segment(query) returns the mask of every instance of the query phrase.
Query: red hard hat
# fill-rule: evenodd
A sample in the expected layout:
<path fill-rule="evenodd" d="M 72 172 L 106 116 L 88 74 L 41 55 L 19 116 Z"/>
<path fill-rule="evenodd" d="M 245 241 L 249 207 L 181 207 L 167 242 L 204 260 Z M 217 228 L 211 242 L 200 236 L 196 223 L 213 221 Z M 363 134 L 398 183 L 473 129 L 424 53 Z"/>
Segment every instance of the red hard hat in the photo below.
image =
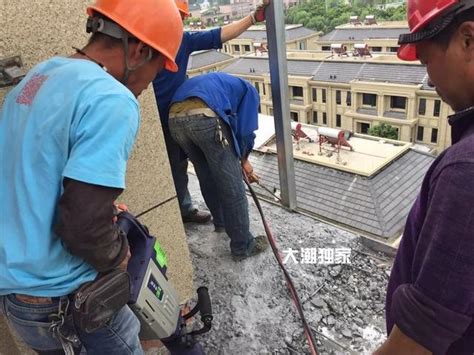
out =
<path fill-rule="evenodd" d="M 398 51 L 398 58 L 409 61 L 417 60 L 416 43 L 434 37 L 449 25 L 457 14 L 474 6 L 474 0 L 408 0 L 407 11 L 408 21 L 410 33 L 401 35 L 399 41 L 400 47 Z"/>
<path fill-rule="evenodd" d="M 181 14 L 185 17 L 189 17 L 190 15 L 189 7 L 188 2 L 187 0 L 175 0 L 177 7 Z"/>

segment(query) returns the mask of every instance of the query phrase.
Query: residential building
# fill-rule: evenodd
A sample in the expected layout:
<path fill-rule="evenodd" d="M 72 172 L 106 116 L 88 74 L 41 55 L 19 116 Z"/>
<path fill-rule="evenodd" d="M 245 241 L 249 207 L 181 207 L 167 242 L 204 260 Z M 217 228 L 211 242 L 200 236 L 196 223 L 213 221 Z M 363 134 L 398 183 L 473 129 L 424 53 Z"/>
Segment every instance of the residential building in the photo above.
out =
<path fill-rule="evenodd" d="M 223 46 L 223 50 L 225 53 L 237 56 L 259 51 L 265 52 L 267 47 L 267 37 L 265 26 L 258 25 L 250 27 L 250 28 L 238 37 L 225 43 Z M 318 33 L 305 27 L 302 25 L 286 25 L 286 46 L 288 50 L 303 50 L 316 49 L 316 39 L 319 35 Z"/>
<path fill-rule="evenodd" d="M 359 21 L 355 18 L 350 20 L 354 23 L 339 26 L 329 33 L 322 36 L 316 40 L 316 45 L 315 49 L 327 52 L 331 52 L 331 45 L 337 44 L 346 46 L 348 52 L 353 52 L 355 44 L 366 44 L 371 52 L 376 53 L 390 53 L 395 55 L 399 47 L 398 40 L 400 34 L 409 32 L 408 24 L 402 21 L 398 22 L 378 22 L 372 25 L 365 25 L 363 20 Z"/>
<path fill-rule="evenodd" d="M 381 123 L 386 123 L 396 128 L 399 141 L 423 144 L 434 152 L 440 152 L 450 145 L 450 129 L 446 117 L 452 113 L 448 105 L 442 102 L 434 89 L 428 85 L 426 68 L 418 63 L 407 63 L 396 60 L 391 56 L 382 56 L 365 59 L 357 58 L 329 58 L 321 53 L 289 51 L 288 75 L 290 106 L 290 117 L 293 121 L 349 130 L 356 133 L 367 134 L 370 128 Z M 260 113 L 273 115 L 268 57 L 248 56 L 237 59 L 222 70 L 253 82 L 261 97 Z"/>

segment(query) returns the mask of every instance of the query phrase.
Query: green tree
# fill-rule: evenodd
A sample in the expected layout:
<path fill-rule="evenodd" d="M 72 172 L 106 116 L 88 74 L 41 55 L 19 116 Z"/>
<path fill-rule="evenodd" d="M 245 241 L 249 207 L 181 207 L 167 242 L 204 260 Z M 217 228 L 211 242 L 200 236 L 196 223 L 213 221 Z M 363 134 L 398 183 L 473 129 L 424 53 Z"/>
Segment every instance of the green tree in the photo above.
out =
<path fill-rule="evenodd" d="M 311 1 L 289 8 L 286 13 L 286 22 L 292 24 L 302 24 L 306 27 L 325 33 L 329 32 L 338 26 L 349 22 L 350 16 L 355 15 L 362 19 L 369 14 L 375 15 L 377 19 L 387 21 L 400 21 L 406 19 L 406 5 L 390 9 L 382 10 L 373 6 L 383 4 L 388 0 L 352 0 L 352 6 L 341 0 L 311 0 Z"/>
<path fill-rule="evenodd" d="M 368 134 L 372 136 L 380 137 L 390 139 L 398 140 L 398 129 L 390 125 L 385 123 L 381 123 L 381 124 L 373 126 L 368 130 Z"/>

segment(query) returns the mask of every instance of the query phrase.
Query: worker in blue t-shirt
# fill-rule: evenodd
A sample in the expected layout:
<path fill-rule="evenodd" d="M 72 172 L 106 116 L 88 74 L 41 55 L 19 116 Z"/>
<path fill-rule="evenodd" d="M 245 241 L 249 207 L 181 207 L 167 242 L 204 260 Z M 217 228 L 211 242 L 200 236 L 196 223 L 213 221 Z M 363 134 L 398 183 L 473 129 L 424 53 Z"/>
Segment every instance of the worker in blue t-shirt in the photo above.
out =
<path fill-rule="evenodd" d="M 225 230 L 231 240 L 230 247 L 234 260 L 240 260 L 264 251 L 268 245 L 265 236 L 253 237 L 249 229 L 248 204 L 242 177 L 242 168 L 251 183 L 259 180 L 247 158 L 254 147 L 255 132 L 258 127 L 258 118 L 259 96 L 255 88 L 248 81 L 223 73 L 211 73 L 191 78 L 183 83 L 178 89 L 172 99 L 169 115 L 169 129 L 173 138 L 189 157 L 194 165 L 204 199 L 212 214 L 216 230 Z"/>
<path fill-rule="evenodd" d="M 182 22 L 173 0 L 124 0 L 120 1 L 98 0 L 88 8 L 87 32 L 92 34 L 86 46 L 69 57 L 53 57 L 35 66 L 6 97 L 0 115 L 0 198 L 2 206 L 0 221 L 0 311 L 27 345 L 39 353 L 56 354 L 68 348 L 71 332 L 60 338 L 70 300 L 80 286 L 96 279 L 97 275 L 119 269 L 125 271 L 130 257 L 130 250 L 126 236 L 114 222 L 114 202 L 125 187 L 126 165 L 139 128 L 140 112 L 137 98 L 163 67 L 177 71 L 175 60 L 182 36 Z M 105 325 L 92 332 L 77 329 L 78 338 L 89 354 L 144 354 L 139 340 L 140 322 L 129 307 L 124 304 Z"/>
<path fill-rule="evenodd" d="M 265 20 L 265 8 L 271 0 L 262 0 L 262 4 L 258 6 L 255 11 L 238 21 L 213 30 L 184 33 L 180 48 L 176 59 L 179 69 L 176 73 L 164 70 L 154 79 L 153 84 L 161 122 L 174 182 L 180 207 L 183 222 L 207 223 L 211 219 L 211 215 L 207 212 L 198 210 L 193 204 L 188 189 L 188 178 L 187 173 L 188 161 L 186 156 L 170 136 L 168 125 L 168 111 L 171 100 L 176 90 L 186 79 L 186 72 L 190 55 L 195 51 L 221 48 L 223 43 L 237 37 L 254 24 Z M 190 15 L 187 0 L 175 0 L 183 19 Z"/>

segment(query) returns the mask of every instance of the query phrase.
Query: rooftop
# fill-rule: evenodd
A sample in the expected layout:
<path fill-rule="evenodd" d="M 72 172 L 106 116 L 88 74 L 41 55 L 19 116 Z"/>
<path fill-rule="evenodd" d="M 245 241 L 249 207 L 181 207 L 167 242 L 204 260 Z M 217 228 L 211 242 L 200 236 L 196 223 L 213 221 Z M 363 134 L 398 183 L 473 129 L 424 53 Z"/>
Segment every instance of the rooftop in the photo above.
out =
<path fill-rule="evenodd" d="M 411 205 L 415 199 L 421 185 L 423 176 L 433 161 L 433 156 L 411 149 L 409 144 L 398 147 L 381 143 L 365 136 L 358 136 L 348 140 L 356 152 L 342 152 L 343 160 L 355 167 L 352 172 L 343 165 L 336 163 L 336 156 L 330 157 L 309 156 L 302 151 L 308 151 L 311 143 L 301 146 L 301 151 L 295 151 L 295 175 L 297 194 L 297 211 L 325 220 L 369 236 L 392 242 L 400 236 Z M 257 131 L 257 140 L 266 142 L 257 148 L 255 153 L 251 155 L 251 162 L 266 187 L 279 189 L 279 175 L 277 155 L 272 139 L 267 139 L 271 134 L 272 120 L 267 116 L 261 116 L 259 122 L 261 130 Z M 365 176 L 355 169 L 363 170 L 365 166 L 364 159 L 371 161 L 374 165 L 372 176 Z M 263 188 L 259 193 L 263 196 L 273 199 Z M 310 129 L 306 126 L 302 129 L 311 137 Z"/>
<path fill-rule="evenodd" d="M 228 60 L 234 59 L 234 57 L 225 53 L 214 50 L 206 50 L 202 51 L 193 52 L 189 58 L 187 70 L 194 70 L 210 65 L 222 62 Z"/>
<path fill-rule="evenodd" d="M 378 21 L 377 19 L 377 24 L 371 25 L 356 25 L 349 23 L 337 26 L 336 29 L 351 29 L 372 28 L 380 28 L 384 29 L 393 28 L 403 28 L 408 29 L 408 25 L 407 21 Z M 364 22 L 364 18 L 361 18 L 360 21 Z"/>
<path fill-rule="evenodd" d="M 387 39 L 398 40 L 400 34 L 409 32 L 407 27 L 390 28 L 392 27 L 364 26 L 352 26 L 345 28 L 338 28 L 319 38 L 317 42 L 342 42 L 346 41 L 357 42 L 362 42 L 371 39 Z"/>
<path fill-rule="evenodd" d="M 316 32 L 303 26 L 303 25 L 298 24 L 296 25 L 286 25 L 286 38 L 287 42 L 296 40 L 302 38 L 317 34 Z M 267 35 L 266 31 L 265 26 L 253 26 L 239 36 L 238 39 L 249 39 L 256 42 L 267 42 Z"/>
<path fill-rule="evenodd" d="M 311 77 L 311 80 L 322 82 L 349 83 L 353 81 L 363 81 L 404 84 L 407 85 L 421 85 L 423 90 L 434 90 L 427 85 L 427 73 L 425 67 L 419 64 L 404 64 L 397 62 L 380 62 L 368 60 L 366 61 L 359 60 L 355 61 L 350 58 L 349 60 L 339 59 L 313 60 L 300 60 L 288 59 L 288 74 L 294 76 L 302 76 Z M 269 74 L 269 63 L 267 57 L 241 57 L 234 62 L 222 69 L 223 72 L 236 75 L 249 75 L 256 76 Z"/>
<path fill-rule="evenodd" d="M 363 176 L 371 177 L 395 159 L 407 152 L 410 148 L 411 144 L 397 141 L 390 141 L 368 136 L 358 135 L 351 137 L 347 142 L 353 147 L 353 151 L 346 147 L 341 148 L 338 156 L 334 147 L 326 143 L 322 145 L 321 149 L 322 155 L 319 154 L 320 148 L 318 141 L 318 134 L 316 126 L 308 125 L 303 125 L 303 131 L 315 141 L 310 143 L 305 140 L 300 140 L 299 149 L 294 143 L 293 150 L 293 154 L 296 159 Z M 264 145 L 258 148 L 259 151 L 267 153 L 277 153 L 276 139 L 272 139 Z"/>

